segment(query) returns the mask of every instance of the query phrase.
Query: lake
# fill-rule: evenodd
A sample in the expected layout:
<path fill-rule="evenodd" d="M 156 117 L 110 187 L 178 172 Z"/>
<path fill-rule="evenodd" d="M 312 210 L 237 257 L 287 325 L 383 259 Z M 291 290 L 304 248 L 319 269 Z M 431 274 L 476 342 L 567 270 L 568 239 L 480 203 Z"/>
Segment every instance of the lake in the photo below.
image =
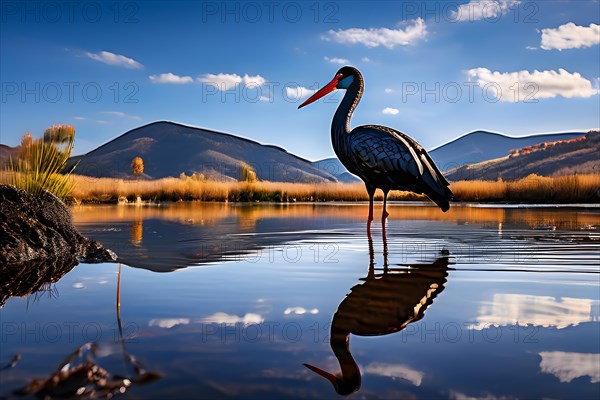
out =
<path fill-rule="evenodd" d="M 35 378 L 47 379 L 72 354 L 66 368 L 92 361 L 112 375 L 131 378 L 124 398 L 331 398 L 349 394 L 354 398 L 492 399 L 529 398 L 599 399 L 600 393 L 600 210 L 596 208 L 457 205 L 446 213 L 421 204 L 391 204 L 385 239 L 378 219 L 373 222 L 372 241 L 366 236 L 366 204 L 257 204 L 182 203 L 163 206 L 82 206 L 73 208 L 75 223 L 83 234 L 100 241 L 120 255 L 123 264 L 80 264 L 29 296 L 8 298 L 0 312 L 1 333 L 0 368 L 18 354 L 22 357 L 13 367 L 0 370 L 0 395 L 9 398 Z"/>

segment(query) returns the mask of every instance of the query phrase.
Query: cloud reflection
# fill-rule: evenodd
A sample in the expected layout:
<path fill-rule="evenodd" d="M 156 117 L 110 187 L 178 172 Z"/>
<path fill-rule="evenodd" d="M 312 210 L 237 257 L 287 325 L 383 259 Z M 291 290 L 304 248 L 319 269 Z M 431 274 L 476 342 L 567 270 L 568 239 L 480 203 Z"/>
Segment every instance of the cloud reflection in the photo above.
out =
<path fill-rule="evenodd" d="M 284 315 L 288 315 L 292 314 L 299 315 L 303 315 L 309 313 L 315 315 L 313 314 L 318 314 L 319 310 L 315 308 L 313 309 L 308 310 L 302 307 L 289 307 L 284 310 Z"/>
<path fill-rule="evenodd" d="M 259 324 L 265 321 L 261 315 L 253 313 L 247 313 L 242 317 L 235 315 L 227 314 L 223 312 L 218 312 L 207 317 L 201 319 L 200 322 L 205 323 L 213 323 L 229 325 L 234 325 L 238 323 L 241 323 L 245 325 L 255 324 Z"/>
<path fill-rule="evenodd" d="M 151 319 L 148 325 L 151 327 L 156 326 L 162 328 L 171 328 L 178 325 L 186 325 L 190 324 L 190 318 L 158 318 L 156 319 Z"/>
<path fill-rule="evenodd" d="M 585 322 L 598 320 L 598 300 L 579 298 L 571 298 L 565 297 L 557 298 L 550 296 L 542 296 L 519 294 L 496 293 L 491 302 L 482 305 L 479 310 L 479 316 L 475 319 L 479 324 L 475 329 L 491 325 L 513 325 L 517 323 L 524 325 L 528 324 L 546 327 L 554 327 L 559 329 Z"/>
<path fill-rule="evenodd" d="M 553 351 L 551 352 L 540 352 L 539 354 L 541 357 L 540 368 L 542 372 L 552 374 L 558 378 L 560 382 L 567 383 L 577 378 L 585 376 L 589 376 L 592 384 L 600 382 L 600 354 Z"/>
<path fill-rule="evenodd" d="M 484 395 L 478 396 L 470 396 L 460 392 L 454 391 L 450 391 L 449 395 L 450 399 L 455 400 L 511 400 L 516 398 L 509 396 L 497 396 L 488 393 Z"/>
<path fill-rule="evenodd" d="M 408 366 L 403 364 L 393 364 L 374 362 L 369 364 L 364 368 L 364 372 L 367 374 L 404 379 L 410 382 L 415 386 L 420 386 L 425 372 L 415 370 Z"/>

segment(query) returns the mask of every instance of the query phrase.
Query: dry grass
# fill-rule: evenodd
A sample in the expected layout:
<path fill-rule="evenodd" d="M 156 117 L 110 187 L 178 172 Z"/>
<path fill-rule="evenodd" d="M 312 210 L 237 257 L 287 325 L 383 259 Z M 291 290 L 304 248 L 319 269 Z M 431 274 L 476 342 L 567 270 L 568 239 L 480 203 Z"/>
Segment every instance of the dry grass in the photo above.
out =
<path fill-rule="evenodd" d="M 155 180 L 128 180 L 108 178 L 97 178 L 75 175 L 70 177 L 75 187 L 72 194 L 76 201 L 93 202 L 116 202 L 119 198 L 134 201 L 138 196 L 143 200 L 177 201 L 184 200 L 247 202 L 289 202 L 366 201 L 368 199 L 363 183 L 339 184 L 341 183 L 317 184 L 264 182 L 223 182 L 186 178 L 166 178 Z M 465 202 L 507 202 L 530 203 L 600 203 L 600 174 L 556 177 L 552 178 L 532 175 L 516 181 L 461 181 L 452 183 L 451 188 L 454 192 L 456 201 Z M 389 200 L 416 201 L 427 200 L 424 196 L 398 191 L 390 192 Z M 0 182 L 7 182 L 6 176 L 0 176 Z M 376 195 L 377 200 L 383 199 L 380 191 Z"/>
<path fill-rule="evenodd" d="M 461 181 L 453 183 L 451 187 L 454 192 L 456 201 L 495 202 L 504 201 L 530 203 L 600 203 L 600 173 L 592 175 L 578 175 L 555 177 L 546 177 L 534 175 L 515 181 Z"/>
<path fill-rule="evenodd" d="M 368 200 L 364 185 L 360 183 L 342 184 L 338 183 L 320 184 L 261 182 L 224 182 L 208 181 L 185 178 L 166 178 L 148 181 L 142 180 L 138 181 L 106 178 L 93 178 L 81 176 L 73 176 L 75 187 L 73 197 L 80 200 L 106 202 L 125 197 L 131 201 L 139 196 L 144 200 L 178 201 L 183 200 L 250 202 L 256 201 L 290 202 L 313 201 L 364 201 Z M 516 181 L 459 181 L 451 185 L 456 201 L 493 202 L 500 202 L 583 203 L 596 203 L 600 201 L 600 175 L 568 176 L 552 178 L 533 175 Z M 405 192 L 395 191 L 390 194 L 389 200 L 420 201 L 426 197 Z M 377 198 L 382 199 L 381 193 L 377 192 Z"/>
<path fill-rule="evenodd" d="M 184 178 L 166 178 L 155 180 L 129 180 L 106 178 L 93 178 L 82 176 L 73 176 L 75 183 L 73 197 L 80 200 L 106 202 L 125 197 L 130 201 L 135 200 L 138 196 L 145 200 L 179 201 L 185 200 L 249 202 L 258 201 L 288 202 L 321 201 L 364 201 L 369 199 L 362 183 L 345 184 L 331 183 L 327 184 L 323 183 L 314 184 L 300 183 L 258 182 L 222 182 Z M 393 200 L 424 200 L 423 196 L 397 191 L 388 197 Z M 383 194 L 378 193 L 380 200 Z"/>

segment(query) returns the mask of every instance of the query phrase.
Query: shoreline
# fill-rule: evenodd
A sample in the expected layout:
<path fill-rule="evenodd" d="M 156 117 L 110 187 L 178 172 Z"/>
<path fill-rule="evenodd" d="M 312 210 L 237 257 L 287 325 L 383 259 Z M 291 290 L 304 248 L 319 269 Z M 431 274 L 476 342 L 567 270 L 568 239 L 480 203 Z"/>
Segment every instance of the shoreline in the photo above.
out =
<path fill-rule="evenodd" d="M 184 200 L 182 201 L 149 201 L 122 203 L 115 201 L 107 201 L 103 202 L 93 201 L 83 201 L 76 204 L 71 204 L 70 207 L 87 206 L 107 206 L 130 207 L 167 207 L 182 204 L 190 205 L 197 204 L 219 204 L 237 206 L 304 206 L 308 205 L 315 206 L 352 206 L 361 205 L 368 206 L 368 201 L 344 201 L 284 202 L 262 201 L 245 202 L 237 201 L 224 201 Z M 523 209 L 531 208 L 542 209 L 546 208 L 551 209 L 587 209 L 591 210 L 600 209 L 600 203 L 521 203 L 499 202 L 451 202 L 449 207 L 474 208 Z M 387 206 L 414 207 L 424 207 L 439 208 L 434 203 L 426 201 L 395 201 L 387 201 Z M 376 201 L 375 206 L 381 205 L 379 201 Z"/>

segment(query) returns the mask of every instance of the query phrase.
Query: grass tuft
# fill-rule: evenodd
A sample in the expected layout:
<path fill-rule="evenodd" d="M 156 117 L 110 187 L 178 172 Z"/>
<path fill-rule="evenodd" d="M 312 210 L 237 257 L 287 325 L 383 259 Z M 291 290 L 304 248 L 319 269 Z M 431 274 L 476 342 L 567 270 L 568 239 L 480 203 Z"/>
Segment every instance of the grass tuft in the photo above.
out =
<path fill-rule="evenodd" d="M 47 190 L 63 200 L 67 199 L 72 193 L 74 186 L 74 181 L 70 176 L 74 168 L 63 174 L 74 145 L 74 127 L 66 125 L 55 125 L 46 130 L 42 139 L 32 139 L 30 134 L 24 134 L 16 158 L 10 158 L 7 167 L 7 171 L 2 175 L 6 175 L 2 180 L 36 195 L 41 194 L 43 190 Z"/>

